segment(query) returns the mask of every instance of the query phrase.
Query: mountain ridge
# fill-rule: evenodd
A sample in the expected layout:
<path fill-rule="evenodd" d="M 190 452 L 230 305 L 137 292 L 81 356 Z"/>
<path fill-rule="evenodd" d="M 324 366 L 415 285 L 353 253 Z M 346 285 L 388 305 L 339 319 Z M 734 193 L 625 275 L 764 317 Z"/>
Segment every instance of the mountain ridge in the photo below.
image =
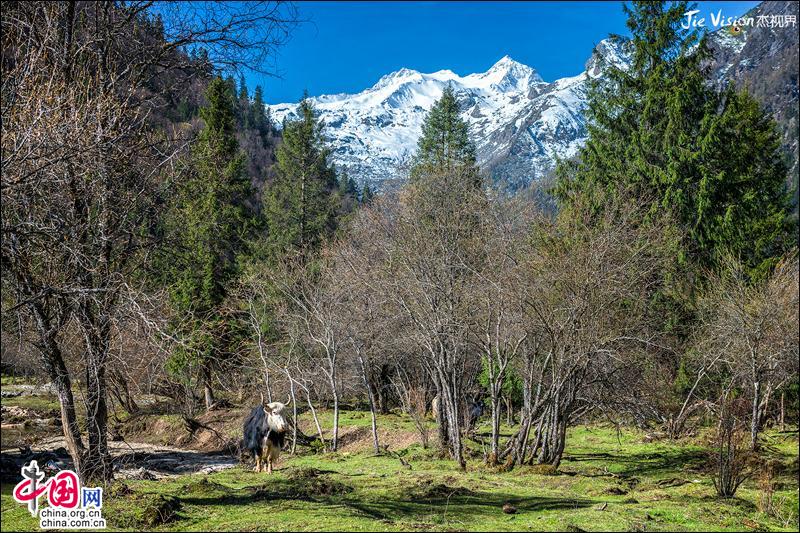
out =
<path fill-rule="evenodd" d="M 476 145 L 479 163 L 487 169 L 496 168 L 504 173 L 505 182 L 513 188 L 523 186 L 551 171 L 557 157 L 572 157 L 577 151 L 586 132 L 582 112 L 585 102 L 585 82 L 592 73 L 586 71 L 550 82 L 543 80 L 536 70 L 505 55 L 486 71 L 461 76 L 447 69 L 431 73 L 423 73 L 406 68 L 384 75 L 371 87 L 355 94 L 322 95 L 310 99 L 327 127 L 327 133 L 334 147 L 333 161 L 356 179 L 380 188 L 385 182 L 402 178 L 409 159 L 415 150 L 424 117 L 447 84 L 451 84 L 462 107 L 462 116 L 467 122 Z M 297 104 L 276 104 L 268 106 L 272 117 L 279 122 L 295 113 Z M 618 63 L 623 56 L 617 45 L 606 39 L 597 48 Z M 523 144 L 522 159 L 514 156 Z"/>
<path fill-rule="evenodd" d="M 332 161 L 356 180 L 378 189 L 404 179 L 427 113 L 446 85 L 452 84 L 476 147 L 478 162 L 497 186 L 515 190 L 549 179 L 558 159 L 575 157 L 588 135 L 584 113 L 587 105 L 587 80 L 602 76 L 602 60 L 624 69 L 630 60 L 622 44 L 609 39 L 604 39 L 595 46 L 581 73 L 547 82 L 531 67 L 504 55 L 486 71 L 461 76 L 448 69 L 426 74 L 406 67 L 382 76 L 373 86 L 354 94 L 323 95 L 310 98 L 323 121 L 333 149 Z M 784 107 L 797 102 L 797 75 L 777 88 L 763 82 L 765 75 L 792 60 L 797 64 L 797 31 L 778 34 L 775 29 L 747 28 L 734 34 L 729 27 L 710 32 L 709 44 L 715 54 L 710 66 L 712 82 L 722 85 L 732 80 L 739 86 L 756 87 L 755 93 L 766 109 L 775 115 L 783 136 L 793 182 L 797 182 L 797 115 Z M 797 4 L 790 2 L 763 2 L 747 14 L 797 14 Z M 294 114 L 297 103 L 267 105 L 277 123 Z"/>

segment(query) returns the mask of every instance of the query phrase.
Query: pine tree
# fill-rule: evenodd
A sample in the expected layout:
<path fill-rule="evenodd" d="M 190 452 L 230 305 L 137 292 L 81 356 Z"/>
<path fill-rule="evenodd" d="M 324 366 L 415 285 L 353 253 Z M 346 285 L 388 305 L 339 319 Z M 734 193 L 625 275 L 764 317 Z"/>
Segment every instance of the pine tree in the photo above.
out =
<path fill-rule="evenodd" d="M 239 84 L 239 100 L 249 100 L 249 96 L 248 91 L 244 77 L 240 75 Z"/>
<path fill-rule="evenodd" d="M 568 204 L 569 196 L 595 188 L 611 191 L 621 186 L 651 202 L 654 210 L 669 209 L 689 237 L 677 250 L 678 262 L 714 266 L 718 255 L 731 252 L 745 259 L 755 275 L 765 270 L 785 247 L 788 226 L 789 200 L 785 186 L 786 169 L 779 151 L 779 140 L 773 123 L 750 97 L 731 89 L 720 93 L 709 85 L 705 66 L 710 54 L 705 39 L 681 26 L 688 3 L 636 2 L 625 8 L 632 37 L 627 41 L 633 53 L 629 70 L 608 66 L 604 77 L 590 84 L 588 114 L 589 138 L 576 163 L 561 165 L 556 195 Z"/>
<path fill-rule="evenodd" d="M 480 241 L 480 229 L 486 201 L 475 157 L 475 148 L 469 137 L 467 125 L 459 116 L 459 106 L 452 89 L 448 86 L 426 117 L 411 173 L 411 182 L 401 198 L 408 211 L 407 225 L 397 233 L 415 236 L 404 243 L 408 248 L 402 252 L 414 258 L 410 261 L 413 277 L 430 291 L 422 305 L 438 325 L 458 324 L 459 303 L 464 296 L 461 289 L 469 285 L 468 276 L 479 268 L 480 253 L 473 244 Z M 456 401 L 466 395 L 462 372 L 465 352 L 459 348 L 462 341 L 458 335 L 443 334 L 443 327 L 431 328 L 428 343 L 438 346 L 432 363 L 436 370 L 432 373 L 441 404 L 438 435 L 442 449 L 449 449 L 461 468 L 465 467 L 461 427 Z"/>
<path fill-rule="evenodd" d="M 444 88 L 442 96 L 433 106 L 426 117 L 422 130 L 422 135 L 418 143 L 418 148 L 411 174 L 412 182 L 424 174 L 433 171 L 438 173 L 445 172 L 457 172 L 468 176 L 480 184 L 476 163 L 475 148 L 469 137 L 468 126 L 460 117 L 460 108 L 451 85 Z"/>
<path fill-rule="evenodd" d="M 304 258 L 316 249 L 325 237 L 331 235 L 336 225 L 335 215 L 337 208 L 335 198 L 337 183 L 335 171 L 328 161 L 330 152 L 323 135 L 324 125 L 317 117 L 310 101 L 305 96 L 298 107 L 299 118 L 295 120 L 285 120 L 283 127 L 283 141 L 276 151 L 276 176 L 265 197 L 264 214 L 269 234 L 269 246 L 273 254 L 298 253 Z"/>
<path fill-rule="evenodd" d="M 370 187 L 368 182 L 365 182 L 362 190 L 360 200 L 363 205 L 369 205 L 373 202 L 374 194 Z"/>
<path fill-rule="evenodd" d="M 699 147 L 700 172 L 695 195 L 692 202 L 694 209 L 692 235 L 701 250 L 706 251 L 715 265 L 729 253 L 739 257 L 750 269 L 750 276 L 760 278 L 768 273 L 784 253 L 797 244 L 797 228 L 791 217 L 791 197 L 786 186 L 788 169 L 782 156 L 780 136 L 773 118 L 765 113 L 758 102 L 745 91 L 737 91 L 731 86 L 718 97 L 718 111 L 702 126 Z"/>
<path fill-rule="evenodd" d="M 338 185 L 340 196 L 343 198 L 350 198 L 357 199 L 358 195 L 358 188 L 356 182 L 348 174 L 346 170 L 343 170 L 338 173 Z"/>
<path fill-rule="evenodd" d="M 262 139 L 262 141 L 266 146 L 267 138 L 271 129 L 270 119 L 266 113 L 262 87 L 259 85 L 255 88 L 252 106 L 250 108 L 251 119 L 250 120 L 252 127 L 258 131 Z"/>
<path fill-rule="evenodd" d="M 242 128 L 246 130 L 254 127 L 252 116 L 250 101 L 248 91 L 244 77 L 240 75 L 239 86 L 238 103 L 237 108 L 239 111 L 241 124 Z"/>
<path fill-rule="evenodd" d="M 192 176 L 180 190 L 178 204 L 170 217 L 172 229 L 179 243 L 170 267 L 170 294 L 176 313 L 180 317 L 184 336 L 188 337 L 191 348 L 176 353 L 172 361 L 173 369 L 197 365 L 202 372 L 208 408 L 213 402 L 213 395 L 211 374 L 216 363 L 227 357 L 225 342 L 233 327 L 221 316 L 220 307 L 237 272 L 237 257 L 244 250 L 251 219 L 246 203 L 252 192 L 249 179 L 245 172 L 245 157 L 240 151 L 235 135 L 235 98 L 229 83 L 218 78 L 210 83 L 205 95 L 208 103 L 200 112 L 205 125 L 192 151 Z"/>

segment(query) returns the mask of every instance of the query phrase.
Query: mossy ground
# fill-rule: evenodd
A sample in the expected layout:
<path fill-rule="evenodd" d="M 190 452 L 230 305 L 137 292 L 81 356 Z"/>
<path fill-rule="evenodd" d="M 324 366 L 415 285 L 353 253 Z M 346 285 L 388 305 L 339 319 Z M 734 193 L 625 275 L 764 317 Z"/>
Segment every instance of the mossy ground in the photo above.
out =
<path fill-rule="evenodd" d="M 704 438 L 678 442 L 643 443 L 643 433 L 602 426 L 580 426 L 570 430 L 565 458 L 557 475 L 540 474 L 536 468 L 522 467 L 502 473 L 482 465 L 479 458 L 472 459 L 466 473 L 417 444 L 396 450 L 411 466 L 410 470 L 394 456 L 375 456 L 368 447 L 350 447 L 359 451 L 282 457 L 278 469 L 271 477 L 239 467 L 208 475 L 195 474 L 153 481 L 129 481 L 116 485 L 107 496 L 103 512 L 112 530 L 271 530 L 385 531 L 400 530 L 537 530 L 701 531 L 754 529 L 796 531 L 798 526 L 797 433 L 767 433 L 765 454 L 784 465 L 775 480 L 778 488 L 774 494 L 782 519 L 759 511 L 760 488 L 756 479 L 747 481 L 734 499 L 720 500 L 715 496 Z M 36 530 L 38 523 L 11 498 L 11 485 L 2 486 L 2 530 Z M 411 430 L 411 422 L 400 415 L 381 417 L 380 429 L 386 436 Z M 352 431 L 369 424 L 369 414 L 351 410 L 343 415 L 341 424 Z M 517 508 L 516 514 L 505 514 L 502 508 L 507 502 Z"/>

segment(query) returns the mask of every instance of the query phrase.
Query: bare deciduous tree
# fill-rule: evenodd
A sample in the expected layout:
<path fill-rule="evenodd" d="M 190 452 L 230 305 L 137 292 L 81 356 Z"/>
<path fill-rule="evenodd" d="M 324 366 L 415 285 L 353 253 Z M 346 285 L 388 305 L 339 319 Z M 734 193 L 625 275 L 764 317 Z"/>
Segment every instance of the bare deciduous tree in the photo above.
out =
<path fill-rule="evenodd" d="M 771 395 L 796 374 L 798 354 L 798 262 L 796 254 L 779 263 L 772 275 L 765 280 L 754 283 L 745 276 L 741 263 L 732 258 L 727 259 L 723 272 L 710 278 L 710 290 L 704 301 L 705 312 L 702 325 L 698 333 L 698 349 L 725 363 L 742 386 L 748 391 L 751 402 L 750 431 L 750 447 L 755 450 L 758 445 L 758 437 Z"/>

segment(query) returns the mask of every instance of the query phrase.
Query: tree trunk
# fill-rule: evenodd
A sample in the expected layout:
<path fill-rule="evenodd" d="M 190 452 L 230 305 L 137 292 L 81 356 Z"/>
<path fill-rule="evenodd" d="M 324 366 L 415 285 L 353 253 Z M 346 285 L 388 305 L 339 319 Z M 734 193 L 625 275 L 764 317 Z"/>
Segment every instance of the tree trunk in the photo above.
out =
<path fill-rule="evenodd" d="M 456 394 L 457 388 L 455 385 L 457 378 L 452 370 L 446 374 L 439 377 L 442 379 L 442 395 L 440 398 L 440 402 L 447 420 L 447 428 L 452 456 L 462 470 L 466 470 L 466 464 L 463 454 L 458 398 Z"/>
<path fill-rule="evenodd" d="M 769 381 L 765 389 L 762 393 L 762 399 L 759 404 L 758 413 L 758 426 L 759 430 L 765 427 L 769 418 L 769 407 L 772 397 L 773 390 L 772 383 Z"/>
<path fill-rule="evenodd" d="M 371 417 L 371 428 L 375 453 L 379 455 L 380 451 L 377 429 L 376 414 L 376 407 L 375 400 L 372 389 L 367 378 L 366 366 L 360 352 L 358 356 L 362 372 L 362 378 L 368 395 Z"/>
<path fill-rule="evenodd" d="M 77 420 L 73 393 L 71 389 L 71 380 L 58 348 L 54 346 L 55 350 L 47 355 L 42 353 L 49 376 L 59 398 L 62 427 L 67 449 L 73 461 L 74 470 L 79 476 L 83 475 L 82 466 L 85 450 L 82 440 Z"/>
<path fill-rule="evenodd" d="M 206 410 L 210 410 L 212 407 L 215 401 L 212 385 L 212 377 L 211 370 L 208 363 L 204 363 L 202 371 L 204 394 L 204 398 L 205 406 Z"/>
<path fill-rule="evenodd" d="M 760 381 L 753 381 L 753 388 L 752 414 L 751 421 L 751 450 L 755 451 L 758 447 L 759 415 L 760 389 Z"/>
<path fill-rule="evenodd" d="M 442 399 L 441 386 L 437 379 L 436 383 L 437 391 L 437 395 L 434 399 L 434 413 L 437 423 L 437 436 L 440 448 L 443 452 L 448 450 L 450 446 L 450 441 L 447 428 L 448 418 Z"/>
<path fill-rule="evenodd" d="M 331 449 L 334 452 L 338 450 L 339 411 L 339 390 L 336 381 L 335 360 L 331 362 L 331 370 L 329 374 L 329 382 L 331 387 L 333 399 L 333 427 Z"/>
<path fill-rule="evenodd" d="M 295 395 L 295 387 L 294 382 L 289 375 L 290 391 L 290 395 L 292 403 L 293 410 L 292 429 L 292 444 L 290 453 L 293 455 L 296 453 L 297 437 L 298 430 L 297 409 L 297 403 Z M 268 393 L 269 395 L 269 388 Z M 271 397 L 270 400 L 271 403 Z"/>
<path fill-rule="evenodd" d="M 324 450 L 326 446 L 324 435 L 315 409 L 312 402 L 310 397 L 310 393 L 306 387 L 306 395 L 307 403 L 309 407 L 321 442 Z"/>
<path fill-rule="evenodd" d="M 567 410 L 572 401 L 565 401 L 560 391 L 555 394 L 553 402 L 545 412 L 544 417 L 546 418 L 539 436 L 541 437 L 541 448 L 536 459 L 538 464 L 551 464 L 557 469 L 560 463 L 565 446 L 565 437 L 568 418 Z"/>
<path fill-rule="evenodd" d="M 45 368 L 59 399 L 63 434 L 65 438 L 67 449 L 72 459 L 74 470 L 79 476 L 83 476 L 83 457 L 85 450 L 77 420 L 73 393 L 71 387 L 71 380 L 59 346 L 55 339 L 55 329 L 41 307 L 34 303 L 31 307 L 35 319 L 40 342 L 36 345 L 39 350 Z"/>
<path fill-rule="evenodd" d="M 781 392 L 780 407 L 780 420 L 779 418 L 780 430 L 781 432 L 785 431 L 785 392 L 783 391 Z"/>
<path fill-rule="evenodd" d="M 88 446 L 83 461 L 84 477 L 86 481 L 98 480 L 104 482 L 110 481 L 113 477 L 112 463 L 107 444 L 107 420 L 106 385 L 105 370 L 108 351 L 109 325 L 105 319 L 99 319 L 100 324 L 96 325 L 90 320 L 88 325 L 84 323 L 87 353 L 86 362 L 86 381 L 87 393 L 86 397 Z"/>
<path fill-rule="evenodd" d="M 389 365 L 382 365 L 379 380 L 379 382 L 375 388 L 377 392 L 377 399 L 380 412 L 385 415 L 389 413 L 387 394 L 390 382 L 389 373 L 390 368 Z"/>
<path fill-rule="evenodd" d="M 367 386 L 369 386 L 375 402 L 377 410 L 384 414 L 385 404 L 385 400 L 383 392 L 378 384 L 371 383 Z"/>
<path fill-rule="evenodd" d="M 338 450 L 338 442 L 339 420 L 339 398 L 338 391 L 335 390 L 333 400 L 333 408 L 334 412 L 333 423 L 332 448 L 334 452 Z"/>
<path fill-rule="evenodd" d="M 494 387 L 492 387 L 492 396 L 491 400 L 492 416 L 491 453 L 489 457 L 489 465 L 496 465 L 498 460 L 499 448 L 500 404 L 500 400 L 494 392 Z"/>
<path fill-rule="evenodd" d="M 545 414 L 542 414 L 539 420 L 536 431 L 536 437 L 532 446 L 531 450 L 531 454 L 527 464 L 533 464 L 534 459 L 538 456 L 543 440 L 543 434 L 545 427 Z M 523 463 L 525 458 L 523 454 L 523 460 L 520 462 Z"/>
<path fill-rule="evenodd" d="M 134 414 L 139 411 L 139 407 L 136 403 L 131 393 L 127 381 L 124 376 L 117 372 L 112 371 L 109 377 L 110 385 L 109 390 L 113 396 L 125 410 L 128 414 Z"/>

